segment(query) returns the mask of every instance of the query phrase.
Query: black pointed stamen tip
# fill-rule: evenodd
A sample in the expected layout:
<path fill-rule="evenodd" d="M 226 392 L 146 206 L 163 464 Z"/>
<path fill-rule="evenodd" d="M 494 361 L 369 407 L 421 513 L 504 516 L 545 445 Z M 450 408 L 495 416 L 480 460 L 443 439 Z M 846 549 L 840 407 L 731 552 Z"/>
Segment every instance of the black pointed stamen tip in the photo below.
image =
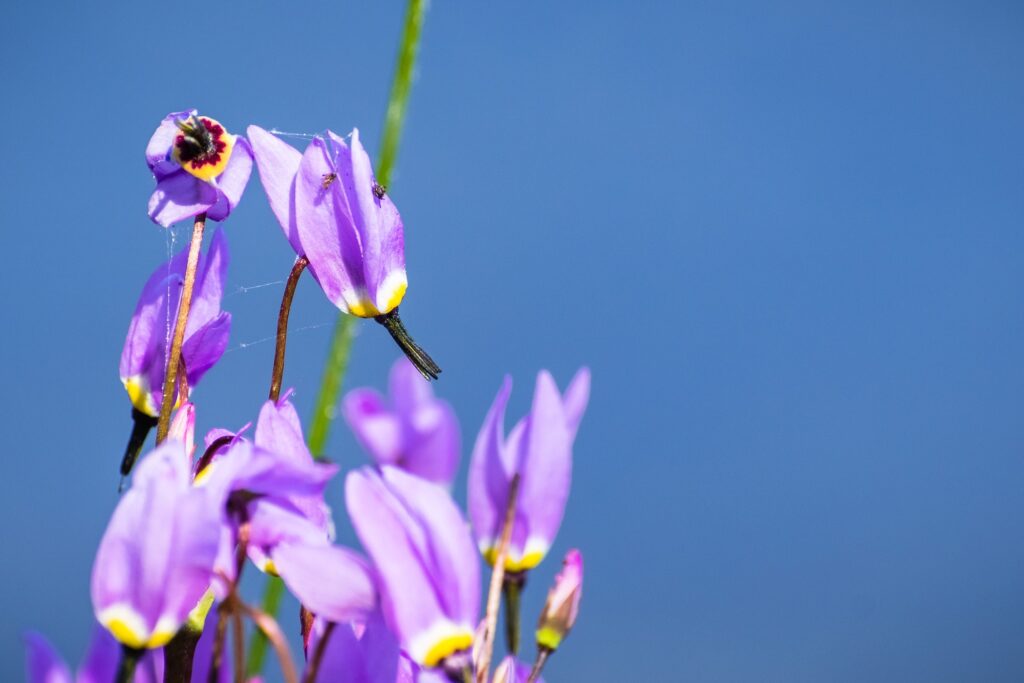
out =
<path fill-rule="evenodd" d="M 118 492 L 123 491 L 125 480 L 130 473 L 142 449 L 151 430 L 157 426 L 158 419 L 133 408 L 132 412 L 133 426 L 120 467 L 121 481 Z"/>
<path fill-rule="evenodd" d="M 398 314 L 398 309 L 396 308 L 386 314 L 376 316 L 375 320 L 387 329 L 389 333 L 410 361 L 426 380 L 437 380 L 442 370 L 424 350 L 416 344 L 405 328 Z"/>

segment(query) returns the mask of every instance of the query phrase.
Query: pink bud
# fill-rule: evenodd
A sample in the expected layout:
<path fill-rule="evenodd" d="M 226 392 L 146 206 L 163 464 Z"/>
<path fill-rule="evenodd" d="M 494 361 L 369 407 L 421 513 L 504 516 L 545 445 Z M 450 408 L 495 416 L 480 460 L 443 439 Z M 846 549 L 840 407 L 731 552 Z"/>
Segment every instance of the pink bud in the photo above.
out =
<path fill-rule="evenodd" d="M 189 402 L 181 406 L 174 414 L 168 433 L 168 438 L 184 443 L 187 460 L 191 464 L 195 449 L 195 405 Z"/>
<path fill-rule="evenodd" d="M 553 651 L 557 649 L 565 635 L 572 629 L 577 617 L 582 593 L 583 571 L 582 555 L 574 548 L 566 554 L 561 572 L 556 576 L 554 584 L 549 591 L 546 603 L 540 618 L 536 635 L 538 645 Z"/>

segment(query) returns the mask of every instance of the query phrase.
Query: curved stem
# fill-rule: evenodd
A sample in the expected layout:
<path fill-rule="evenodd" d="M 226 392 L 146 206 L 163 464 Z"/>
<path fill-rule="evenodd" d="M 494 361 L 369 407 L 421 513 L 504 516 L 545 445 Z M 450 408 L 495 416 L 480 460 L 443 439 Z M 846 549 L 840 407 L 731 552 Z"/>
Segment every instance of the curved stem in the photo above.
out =
<path fill-rule="evenodd" d="M 486 683 L 493 654 L 498 613 L 500 606 L 502 585 L 505 573 L 505 565 L 513 527 L 520 480 L 518 472 L 512 480 L 506 505 L 505 516 L 497 554 L 493 567 L 486 606 L 484 641 L 476 673 L 478 683 Z"/>
<path fill-rule="evenodd" d="M 256 626 L 262 632 L 272 645 L 278 657 L 285 683 L 298 683 L 297 671 L 290 655 L 286 639 L 275 619 L 262 611 L 239 600 L 239 604 Z"/>
<path fill-rule="evenodd" d="M 318 640 L 313 655 L 310 659 L 303 681 L 306 683 L 315 683 L 319 668 L 326 650 L 326 645 L 336 626 L 335 622 L 328 622 L 325 627 L 321 636 Z"/>
<path fill-rule="evenodd" d="M 241 611 L 236 608 L 232 608 L 233 640 L 233 656 L 234 679 L 235 683 L 244 683 L 245 679 L 244 667 L 245 663 L 244 646 L 244 629 Z"/>
<path fill-rule="evenodd" d="M 180 358 L 194 287 L 206 220 L 206 214 L 202 213 L 195 218 L 192 237 L 188 252 L 185 276 L 167 367 L 167 371 L 163 390 L 162 403 L 157 426 L 157 445 L 166 439 L 170 423 L 171 413 L 174 407 L 178 372 L 181 364 Z"/>
<path fill-rule="evenodd" d="M 308 264 L 308 259 L 304 255 L 295 262 L 287 280 L 280 307 L 277 328 L 276 344 L 271 383 L 269 394 L 269 400 L 276 402 L 280 394 L 284 369 L 289 315 L 296 288 L 301 275 Z"/>
<path fill-rule="evenodd" d="M 256 630 L 250 640 L 247 667 L 247 674 L 250 678 L 258 676 L 261 670 L 265 659 L 268 642 L 262 631 Z M 278 577 L 268 577 L 262 601 L 262 612 L 272 615 L 277 613 L 284 594 L 284 582 Z"/>

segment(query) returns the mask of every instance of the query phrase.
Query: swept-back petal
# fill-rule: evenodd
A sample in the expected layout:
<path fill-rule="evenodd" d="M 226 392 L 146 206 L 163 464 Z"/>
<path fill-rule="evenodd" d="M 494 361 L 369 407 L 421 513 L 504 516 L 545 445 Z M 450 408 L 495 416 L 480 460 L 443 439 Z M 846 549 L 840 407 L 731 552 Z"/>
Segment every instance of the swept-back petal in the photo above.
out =
<path fill-rule="evenodd" d="M 376 607 L 377 595 L 371 571 L 367 562 L 357 554 L 345 548 L 329 545 L 312 545 L 300 543 L 281 543 L 273 550 L 272 557 L 278 572 L 292 593 L 310 610 L 328 620 L 337 622 L 364 621 Z"/>
<path fill-rule="evenodd" d="M 118 643 L 108 631 L 97 624 L 94 629 L 86 655 L 76 674 L 76 683 L 108 683 L 113 680 L 119 663 L 121 649 Z"/>
<path fill-rule="evenodd" d="M 337 624 L 327 644 L 317 679 L 334 683 L 403 683 L 398 671 L 400 656 L 399 646 L 394 636 L 388 629 L 379 610 L 373 613 L 364 625 L 343 623 Z M 318 619 L 310 649 L 315 650 L 317 641 L 322 635 L 325 623 Z"/>
<path fill-rule="evenodd" d="M 223 355 L 227 348 L 230 336 L 232 317 L 230 313 L 224 312 L 188 337 L 182 348 L 182 353 L 185 363 L 189 385 L 194 387 Z"/>
<path fill-rule="evenodd" d="M 27 632 L 24 637 L 26 648 L 26 678 L 29 683 L 72 683 L 71 673 L 67 665 L 50 643 L 42 634 L 35 632 Z"/>
<path fill-rule="evenodd" d="M 538 375 L 530 413 L 526 421 L 522 440 L 519 445 L 521 482 L 518 509 L 529 521 L 529 536 L 526 542 L 526 552 L 545 554 L 560 526 L 569 492 L 571 476 L 571 434 L 567 423 L 561 395 L 553 378 L 547 371 L 541 371 Z"/>
<path fill-rule="evenodd" d="M 220 312 L 230 255 L 226 235 L 224 228 L 218 228 L 215 232 L 208 249 L 200 258 L 192 302 L 186 327 L 186 338 L 218 316 Z"/>
<path fill-rule="evenodd" d="M 362 245 L 363 265 L 363 276 L 370 299 L 382 314 L 397 307 L 404 295 L 407 284 L 405 268 L 403 223 L 397 209 L 386 194 L 379 197 L 370 159 L 360 141 L 358 128 L 352 130 L 350 143 L 346 144 L 342 138 L 331 132 L 329 134 L 338 151 L 339 180 L 346 195 L 350 213 Z"/>
<path fill-rule="evenodd" d="M 239 203 L 247 185 L 251 174 L 253 162 L 253 152 L 249 142 L 245 138 L 237 137 L 230 158 L 224 171 L 211 181 L 216 187 L 218 191 L 218 199 L 215 205 L 208 210 L 208 217 L 215 221 L 224 221 Z"/>
<path fill-rule="evenodd" d="M 178 163 L 170 158 L 170 152 L 176 137 L 181 133 L 175 121 L 185 120 L 197 113 L 195 109 L 178 112 L 172 112 L 163 119 L 152 136 L 146 147 L 146 161 L 150 169 L 158 179 L 181 167 Z"/>
<path fill-rule="evenodd" d="M 468 483 L 468 504 L 469 516 L 478 546 L 484 552 L 494 545 L 499 536 L 511 480 L 515 471 L 505 464 L 503 451 L 505 447 L 504 426 L 505 412 L 512 388 L 512 378 L 506 375 L 476 439 L 470 461 Z"/>
<path fill-rule="evenodd" d="M 461 438 L 458 420 L 454 411 L 448 403 L 440 399 L 436 399 L 431 403 L 420 407 L 403 426 L 407 433 L 404 440 L 407 445 L 402 464 L 403 469 L 430 481 L 446 486 L 450 486 L 457 472 L 460 459 Z"/>
<path fill-rule="evenodd" d="M 98 620 L 122 643 L 135 648 L 163 646 L 173 636 L 209 585 L 219 540 L 219 526 L 221 502 L 209 489 L 192 488 L 188 463 L 181 457 L 182 443 L 168 441 L 144 459 L 129 490 L 117 506 L 100 544 L 92 574 L 92 599 Z"/>
<path fill-rule="evenodd" d="M 378 570 L 385 618 L 413 659 L 432 667 L 447 655 L 470 646 L 479 607 L 479 569 L 473 546 L 458 509 L 443 488 L 392 467 L 384 467 L 381 471 L 365 468 L 350 473 L 346 482 L 346 502 L 356 531 Z"/>
<path fill-rule="evenodd" d="M 366 291 L 362 270 L 362 249 L 340 188 L 342 180 L 333 159 L 333 152 L 321 138 L 315 138 L 307 148 L 300 163 L 295 183 L 295 214 L 299 237 L 308 259 L 315 271 L 318 281 L 329 300 L 344 312 L 362 315 L 367 313 Z M 333 175 L 336 179 L 328 182 Z"/>
<path fill-rule="evenodd" d="M 297 230 L 295 215 L 295 183 L 302 155 L 299 151 L 269 132 L 257 126 L 249 126 L 247 130 L 260 178 L 271 207 L 289 242 L 297 254 L 305 255 Z"/>
<path fill-rule="evenodd" d="M 588 404 L 590 394 L 591 374 L 589 368 L 583 366 L 575 374 L 563 396 L 563 403 L 566 419 L 573 440 Z"/>
<path fill-rule="evenodd" d="M 342 410 L 347 422 L 358 440 L 376 462 L 380 464 L 396 464 L 402 453 L 402 433 L 400 421 L 388 408 L 383 397 L 375 390 L 367 388 L 358 388 L 347 393 L 343 400 Z"/>
<path fill-rule="evenodd" d="M 158 224 L 166 228 L 178 222 L 205 212 L 217 202 L 218 194 L 213 186 L 190 175 L 182 169 L 179 168 L 158 179 L 156 188 L 150 198 L 148 208 L 149 217 Z"/>

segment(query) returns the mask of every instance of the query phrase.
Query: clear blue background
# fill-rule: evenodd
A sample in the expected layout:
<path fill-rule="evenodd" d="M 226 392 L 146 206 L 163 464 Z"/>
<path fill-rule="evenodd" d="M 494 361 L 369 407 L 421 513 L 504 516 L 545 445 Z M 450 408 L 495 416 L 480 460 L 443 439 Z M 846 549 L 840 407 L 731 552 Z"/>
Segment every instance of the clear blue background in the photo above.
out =
<path fill-rule="evenodd" d="M 506 370 L 516 378 L 512 414 L 525 411 L 535 371 L 549 367 L 563 385 L 581 363 L 594 369 L 593 399 L 576 446 L 574 490 L 553 555 L 531 579 L 524 618 L 531 625 L 561 552 L 578 545 L 587 557 L 581 624 L 549 665 L 551 681 L 1019 681 L 1024 679 L 1024 280 L 1024 75 L 1024 11 L 1015 2 L 662 2 L 462 3 L 436 0 L 427 18 L 420 65 L 392 193 L 405 218 L 411 290 L 402 309 L 408 326 L 445 368 L 437 391 L 455 404 L 470 442 Z M 0 24 L 2 280 L 3 438 L 0 680 L 22 677 L 21 631 L 43 629 L 73 663 L 84 649 L 92 618 L 87 584 L 95 547 L 116 500 L 117 465 L 129 427 L 129 406 L 116 374 L 121 345 L 141 283 L 188 228 L 166 235 L 144 215 L 152 183 L 142 159 L 147 137 L 166 112 L 195 106 L 240 132 L 249 123 L 306 133 L 359 126 L 370 144 L 378 139 L 404 7 L 399 3 L 60 3 L 12 4 Z M 200 427 L 237 426 L 255 417 L 268 385 L 280 285 L 294 259 L 255 180 L 227 226 L 233 255 L 226 308 L 236 316 L 231 349 L 199 387 Z M 315 285 L 305 280 L 296 301 L 286 377 L 304 416 L 311 411 L 334 312 Z M 363 323 L 346 386 L 381 385 L 396 351 L 381 329 Z M 347 468 L 365 461 L 342 425 L 328 451 Z M 338 481 L 329 494 L 349 540 Z"/>

